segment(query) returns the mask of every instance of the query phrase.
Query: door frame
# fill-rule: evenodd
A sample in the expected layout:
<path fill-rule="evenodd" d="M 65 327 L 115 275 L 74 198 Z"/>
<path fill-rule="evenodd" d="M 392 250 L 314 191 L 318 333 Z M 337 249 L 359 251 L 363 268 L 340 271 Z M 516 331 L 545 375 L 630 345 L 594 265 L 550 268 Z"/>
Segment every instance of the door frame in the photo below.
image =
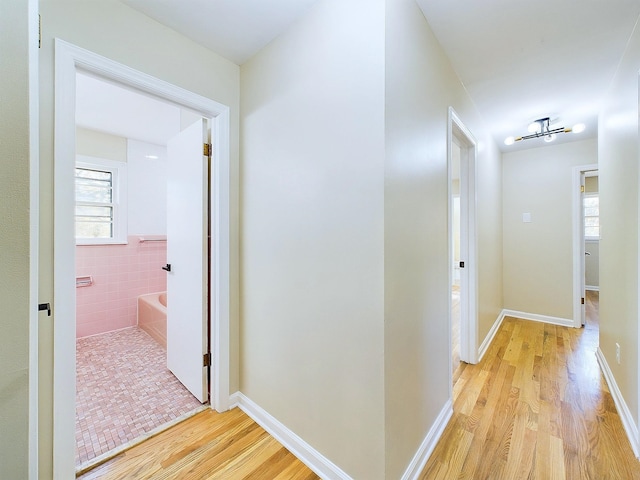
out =
<path fill-rule="evenodd" d="M 73 208 L 75 202 L 72 170 L 75 163 L 75 121 L 76 71 L 88 72 L 101 78 L 195 111 L 210 120 L 213 149 L 212 175 L 210 208 L 211 240 L 211 262 L 218 267 L 210 271 L 209 302 L 211 325 L 209 332 L 212 355 L 211 380 L 211 408 L 221 412 L 230 408 L 229 392 L 230 276 L 229 268 L 230 232 L 230 149 L 229 145 L 230 125 L 229 107 L 166 82 L 56 38 L 55 42 L 54 195 L 54 303 L 55 308 L 53 354 L 53 462 L 54 478 L 71 478 L 75 473 L 75 284 L 75 248 Z"/>
<path fill-rule="evenodd" d="M 585 304 L 581 303 L 585 292 L 585 241 L 583 223 L 582 199 L 584 194 L 581 190 L 584 178 L 589 172 L 598 171 L 598 164 L 591 164 L 572 167 L 572 194 L 573 254 L 573 327 L 577 328 L 581 328 L 585 321 Z"/>
<path fill-rule="evenodd" d="M 477 289 L 478 285 L 477 253 L 476 196 L 476 165 L 477 141 L 452 107 L 449 107 L 448 118 L 447 148 L 448 188 L 448 262 L 449 322 L 450 350 L 449 354 L 450 378 L 453 374 L 451 345 L 452 313 L 451 303 L 452 289 L 452 269 L 454 252 L 452 247 L 453 227 L 453 193 L 452 189 L 453 161 L 452 149 L 454 141 L 461 149 L 460 168 L 460 259 L 465 262 L 465 267 L 460 269 L 460 360 L 472 364 L 478 363 L 477 331 L 478 327 Z"/>

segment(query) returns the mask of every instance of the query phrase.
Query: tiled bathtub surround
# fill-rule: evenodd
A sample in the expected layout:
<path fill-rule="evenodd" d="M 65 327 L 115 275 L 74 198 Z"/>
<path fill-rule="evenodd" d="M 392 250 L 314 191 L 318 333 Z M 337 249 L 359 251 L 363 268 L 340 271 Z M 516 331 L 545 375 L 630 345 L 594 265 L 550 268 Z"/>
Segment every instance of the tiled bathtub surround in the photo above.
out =
<path fill-rule="evenodd" d="M 166 290 L 166 272 L 160 268 L 166 264 L 166 242 L 139 242 L 139 236 L 129 236 L 127 245 L 84 245 L 76 247 L 76 276 L 92 276 L 94 284 L 90 286 L 77 288 L 76 333 L 79 338 L 120 329 L 136 325 L 137 296 Z"/>
<path fill-rule="evenodd" d="M 76 423 L 76 466 L 85 465 L 93 459 L 141 436 L 200 407 L 200 402 L 188 392 L 166 367 L 166 351 L 147 334 L 137 327 L 117 331 L 77 340 L 76 351 L 77 364 Z"/>

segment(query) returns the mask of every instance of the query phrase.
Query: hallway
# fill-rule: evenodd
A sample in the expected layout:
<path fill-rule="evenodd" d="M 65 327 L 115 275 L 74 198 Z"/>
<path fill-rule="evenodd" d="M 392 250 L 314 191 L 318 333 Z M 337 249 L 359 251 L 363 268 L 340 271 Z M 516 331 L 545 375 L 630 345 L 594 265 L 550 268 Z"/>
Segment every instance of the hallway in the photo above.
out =
<path fill-rule="evenodd" d="M 587 325 L 580 330 L 507 317 L 483 361 L 477 365 L 465 365 L 454 388 L 454 414 L 420 478 L 427 480 L 457 478 L 492 479 L 640 479 L 640 464 L 634 456 L 607 386 L 594 355 L 598 342 L 598 293 L 588 291 L 587 306 Z"/>

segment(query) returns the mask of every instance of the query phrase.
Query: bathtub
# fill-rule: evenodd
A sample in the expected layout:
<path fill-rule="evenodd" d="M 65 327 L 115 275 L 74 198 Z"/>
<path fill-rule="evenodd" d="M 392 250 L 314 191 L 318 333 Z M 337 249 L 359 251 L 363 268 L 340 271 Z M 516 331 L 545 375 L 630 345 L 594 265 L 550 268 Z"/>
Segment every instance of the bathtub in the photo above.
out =
<path fill-rule="evenodd" d="M 161 345 L 166 349 L 166 342 L 167 328 L 166 324 L 167 316 L 167 292 L 158 292 L 160 293 L 147 294 L 139 296 L 137 300 L 137 316 L 138 326 L 145 331 Z"/>

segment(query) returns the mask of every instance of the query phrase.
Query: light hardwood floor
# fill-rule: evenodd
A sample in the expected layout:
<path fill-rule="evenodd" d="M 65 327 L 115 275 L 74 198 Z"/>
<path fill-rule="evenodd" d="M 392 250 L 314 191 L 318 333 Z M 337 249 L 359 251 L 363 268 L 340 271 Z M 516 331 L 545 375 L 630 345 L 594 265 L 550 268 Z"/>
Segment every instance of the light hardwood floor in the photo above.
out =
<path fill-rule="evenodd" d="M 598 340 L 597 297 L 591 294 L 587 304 L 588 321 L 585 328 L 574 329 L 510 318 L 506 318 L 486 356 L 478 365 L 464 365 L 454 388 L 454 415 L 421 475 L 421 479 L 454 479 L 493 480 L 542 479 L 594 480 L 607 479 L 640 479 L 640 464 L 634 456 L 609 391 L 596 361 L 595 354 Z"/>
<path fill-rule="evenodd" d="M 459 376 L 454 387 L 454 415 L 421 475 L 421 479 L 526 480 L 621 480 L 640 479 L 640 465 L 633 455 L 612 399 L 594 356 L 598 338 L 597 297 L 587 298 L 588 322 L 585 328 L 573 329 L 515 319 L 507 318 L 482 362 L 477 365 L 461 364 Z M 137 479 L 202 479 L 309 480 L 319 478 L 238 408 L 221 415 L 208 410 L 125 452 L 109 462 L 80 477 L 85 480 Z"/>
<path fill-rule="evenodd" d="M 79 477 L 84 480 L 120 480 L 124 479 L 139 480 L 147 479 L 222 480 L 244 479 L 249 480 L 314 480 L 320 478 L 309 469 L 243 412 L 237 408 L 222 414 L 207 410 L 130 449 L 104 464 Z"/>

